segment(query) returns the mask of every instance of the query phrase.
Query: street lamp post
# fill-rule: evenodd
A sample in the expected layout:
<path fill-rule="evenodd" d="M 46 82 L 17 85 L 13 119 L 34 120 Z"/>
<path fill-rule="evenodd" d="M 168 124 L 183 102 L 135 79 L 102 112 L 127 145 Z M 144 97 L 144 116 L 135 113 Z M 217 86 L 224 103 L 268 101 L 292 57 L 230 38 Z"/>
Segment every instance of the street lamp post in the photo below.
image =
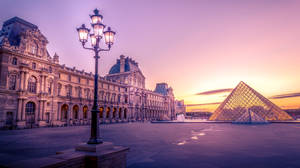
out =
<path fill-rule="evenodd" d="M 89 141 L 86 143 L 91 144 L 101 144 L 102 142 L 101 137 L 100 139 L 99 122 L 99 111 L 100 113 L 98 106 L 98 66 L 99 52 L 104 51 L 109 51 L 114 42 L 114 40 L 115 32 L 111 30 L 109 26 L 105 32 L 104 30 L 106 26 L 102 24 L 103 16 L 99 14 L 99 10 L 95 9 L 93 15 L 90 15 L 92 28 L 93 30 L 92 34 L 90 34 L 90 30 L 83 25 L 77 29 L 79 36 L 79 40 L 82 44 L 83 48 L 86 49 L 94 51 L 95 55 L 94 57 L 95 59 L 95 67 L 94 88 L 94 97 L 93 106 L 91 111 L 92 115 L 91 124 L 91 132 Z M 106 44 L 109 48 L 105 49 L 100 48 L 100 42 L 103 36 L 104 34 L 104 39 Z M 88 40 L 89 35 L 90 37 L 91 43 L 91 47 L 86 47 L 85 45 L 88 41 Z"/>

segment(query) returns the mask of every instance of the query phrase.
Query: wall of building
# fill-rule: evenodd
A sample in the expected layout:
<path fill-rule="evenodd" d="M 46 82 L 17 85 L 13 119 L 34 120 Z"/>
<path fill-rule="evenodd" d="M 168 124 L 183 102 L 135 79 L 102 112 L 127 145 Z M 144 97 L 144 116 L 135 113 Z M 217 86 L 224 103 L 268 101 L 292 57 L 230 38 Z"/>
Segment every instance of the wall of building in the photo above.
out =
<path fill-rule="evenodd" d="M 89 124 L 90 122 L 94 91 L 94 78 L 93 74 L 82 71 L 59 64 L 59 57 L 56 53 L 52 58 L 47 52 L 46 47 L 48 41 L 41 33 L 36 26 L 19 18 L 14 18 L 5 23 L 0 34 L 0 122 L 0 127 L 32 127 L 52 125 L 74 125 Z M 145 89 L 145 78 L 139 69 L 137 63 L 130 59 L 131 71 L 126 71 L 122 68 L 120 73 L 106 76 L 99 79 L 98 105 L 100 110 L 99 119 L 101 123 L 124 122 L 142 120 L 150 120 L 171 119 L 175 119 L 175 102 L 173 92 L 171 88 L 167 88 L 166 94 L 157 93 L 157 92 Z M 18 28 L 18 34 L 13 37 L 10 36 L 13 27 Z M 17 26 L 25 24 L 26 29 L 21 28 Z M 18 38 L 18 43 L 14 42 L 17 40 L 11 38 Z"/>

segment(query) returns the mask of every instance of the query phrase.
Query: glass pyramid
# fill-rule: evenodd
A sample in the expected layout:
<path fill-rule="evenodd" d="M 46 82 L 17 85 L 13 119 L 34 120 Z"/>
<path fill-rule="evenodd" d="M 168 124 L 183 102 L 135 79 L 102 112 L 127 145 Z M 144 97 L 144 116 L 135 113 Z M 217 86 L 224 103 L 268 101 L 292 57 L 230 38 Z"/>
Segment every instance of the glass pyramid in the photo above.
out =
<path fill-rule="evenodd" d="M 264 124 L 269 122 L 265 120 L 261 117 L 251 110 L 248 109 L 241 117 L 234 121 L 233 122 L 233 123 L 240 124 Z"/>
<path fill-rule="evenodd" d="M 243 82 L 240 82 L 236 87 L 217 109 L 209 119 L 209 120 L 214 121 L 235 121 L 239 119 L 244 115 L 246 115 L 247 111 L 249 110 L 256 115 L 262 119 L 266 121 L 282 121 L 293 120 L 293 118 L 274 104 L 271 101 L 264 97 L 253 89 Z"/>

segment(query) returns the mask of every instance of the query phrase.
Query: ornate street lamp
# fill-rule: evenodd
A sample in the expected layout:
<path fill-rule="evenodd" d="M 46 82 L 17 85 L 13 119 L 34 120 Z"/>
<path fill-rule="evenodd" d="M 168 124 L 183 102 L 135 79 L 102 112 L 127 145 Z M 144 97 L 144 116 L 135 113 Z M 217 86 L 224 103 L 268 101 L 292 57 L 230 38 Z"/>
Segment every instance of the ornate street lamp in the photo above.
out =
<path fill-rule="evenodd" d="M 95 55 L 94 57 L 95 59 L 95 69 L 94 90 L 94 99 L 93 106 L 91 111 L 92 115 L 91 126 L 91 132 L 89 141 L 86 143 L 91 144 L 98 144 L 102 143 L 99 132 L 99 111 L 100 113 L 98 106 L 98 66 L 99 52 L 102 51 L 109 51 L 114 42 L 114 37 L 116 33 L 113 30 L 112 32 L 110 27 L 108 27 L 107 31 L 104 31 L 106 25 L 102 24 L 103 16 L 99 14 L 99 10 L 95 9 L 94 11 L 94 15 L 90 15 L 93 34 L 90 34 L 90 29 L 86 28 L 84 24 L 79 28 L 77 28 L 77 29 L 79 36 L 79 40 L 82 44 L 83 48 L 86 49 L 94 51 Z M 104 35 L 105 42 L 109 48 L 105 49 L 100 48 L 100 42 L 103 36 Z M 85 45 L 88 41 L 89 35 L 90 37 L 91 42 L 91 46 L 90 48 L 85 46 Z"/>

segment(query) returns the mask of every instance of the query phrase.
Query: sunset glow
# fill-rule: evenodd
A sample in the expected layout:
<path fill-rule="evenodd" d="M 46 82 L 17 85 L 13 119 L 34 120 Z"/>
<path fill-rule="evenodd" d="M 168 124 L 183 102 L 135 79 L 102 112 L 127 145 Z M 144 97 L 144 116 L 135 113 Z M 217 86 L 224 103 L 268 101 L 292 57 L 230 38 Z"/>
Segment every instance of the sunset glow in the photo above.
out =
<path fill-rule="evenodd" d="M 222 102 L 230 92 L 226 92 L 207 95 L 196 95 L 197 93 L 221 89 L 234 88 L 240 81 L 244 81 L 267 98 L 277 95 L 299 93 L 300 89 L 299 67 L 300 57 L 300 24 L 299 20 L 300 12 L 300 1 L 264 1 L 258 0 L 240 1 L 236 0 L 224 1 L 180 1 L 175 3 L 171 0 L 159 1 L 142 1 L 136 0 L 124 1 L 94 0 L 75 3 L 71 1 L 60 1 L 56 0 L 44 2 L 28 0 L 28 4 L 5 1 L 0 2 L 0 9 L 3 13 L 0 17 L 1 22 L 18 15 L 38 25 L 49 41 L 48 49 L 52 57 L 55 52 L 60 56 L 62 64 L 79 67 L 89 72 L 94 70 L 90 63 L 93 59 L 88 51 L 83 50 L 79 47 L 74 27 L 79 27 L 78 20 L 83 20 L 92 8 L 99 8 L 107 24 L 113 25 L 117 33 L 115 43 L 118 43 L 112 51 L 101 58 L 100 75 L 106 74 L 117 58 L 122 54 L 134 58 L 147 78 L 146 83 L 146 88 L 154 89 L 156 82 L 167 82 L 174 90 L 175 96 L 179 99 L 184 99 L 186 104 L 203 104 L 199 105 L 188 106 L 187 111 L 213 111 L 218 106 L 217 102 Z M 284 109 L 300 108 L 300 97 L 296 95 L 285 98 L 269 99 L 274 103 Z M 36 13 L 41 13 L 37 18 Z M 56 9 L 54 15 L 52 9 Z"/>

